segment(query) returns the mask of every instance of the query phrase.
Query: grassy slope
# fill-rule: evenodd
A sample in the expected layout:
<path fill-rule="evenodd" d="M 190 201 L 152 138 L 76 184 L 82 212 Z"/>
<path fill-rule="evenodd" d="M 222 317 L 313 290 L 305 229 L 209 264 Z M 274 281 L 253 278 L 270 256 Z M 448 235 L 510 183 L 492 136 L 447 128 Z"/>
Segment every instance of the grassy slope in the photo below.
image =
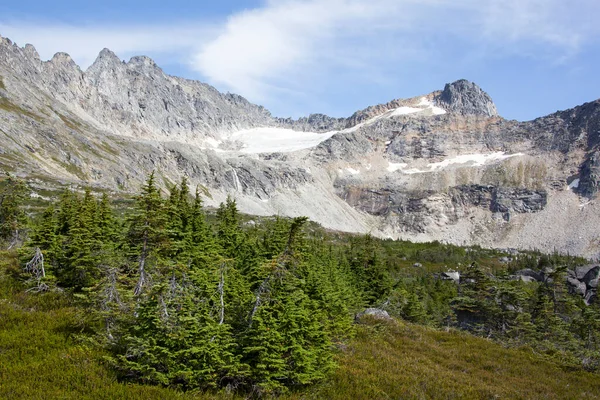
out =
<path fill-rule="evenodd" d="M 565 371 L 525 350 L 509 350 L 491 342 L 454 331 L 444 332 L 400 322 L 380 324 L 373 322 L 358 327 L 357 337 L 339 356 L 340 367 L 328 382 L 304 392 L 286 396 L 292 399 L 318 398 L 337 399 L 386 399 L 390 398 L 427 399 L 500 399 L 511 398 L 534 399 L 600 399 L 600 376 L 579 371 Z M 10 276 L 10 271 L 17 269 L 15 254 L 0 253 L 0 398 L 21 399 L 175 399 L 232 398 L 224 395 L 184 394 L 164 388 L 119 383 L 101 361 L 102 354 L 78 344 L 71 336 L 76 330 L 77 310 L 58 295 L 27 295 Z"/>
<path fill-rule="evenodd" d="M 526 350 L 506 349 L 495 343 L 456 331 L 444 332 L 415 325 L 399 322 L 390 324 L 361 326 L 357 337 L 340 359 L 340 367 L 331 380 L 313 393 L 316 398 L 364 399 L 600 399 L 600 379 L 599 375 L 576 371 L 566 371 Z"/>

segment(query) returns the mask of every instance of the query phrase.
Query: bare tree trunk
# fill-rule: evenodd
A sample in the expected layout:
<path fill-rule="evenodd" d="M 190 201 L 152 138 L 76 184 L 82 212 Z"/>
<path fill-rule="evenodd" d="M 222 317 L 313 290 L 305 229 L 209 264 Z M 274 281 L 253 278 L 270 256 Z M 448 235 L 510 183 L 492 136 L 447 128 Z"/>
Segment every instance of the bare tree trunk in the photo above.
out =
<path fill-rule="evenodd" d="M 38 246 L 35 251 L 33 258 L 28 262 L 26 264 L 24 269 L 26 273 L 28 273 L 32 275 L 33 280 L 35 280 L 35 286 L 27 290 L 30 291 L 41 292 L 49 289 L 48 285 L 42 281 L 45 277 L 44 258 L 43 253 Z"/>
<path fill-rule="evenodd" d="M 249 327 L 251 327 L 252 326 L 253 318 L 256 312 L 260 306 L 262 301 L 262 295 L 266 293 L 268 291 L 268 287 L 271 276 L 268 276 L 261 284 L 258 289 L 256 294 L 256 298 L 254 306 L 249 318 Z"/>
<path fill-rule="evenodd" d="M 138 271 L 139 269 L 139 277 L 138 281 L 134 290 L 134 295 L 138 296 L 141 294 L 146 283 L 146 278 L 145 263 L 147 255 L 148 235 L 146 230 L 144 234 L 144 237 L 142 251 L 140 257 L 139 266 Z"/>

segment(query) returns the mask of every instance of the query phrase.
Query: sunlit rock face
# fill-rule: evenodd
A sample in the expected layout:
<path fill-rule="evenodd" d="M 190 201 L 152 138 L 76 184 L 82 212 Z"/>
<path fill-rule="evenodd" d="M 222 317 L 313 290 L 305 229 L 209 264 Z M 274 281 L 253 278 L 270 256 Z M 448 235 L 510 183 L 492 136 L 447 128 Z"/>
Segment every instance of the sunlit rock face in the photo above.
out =
<path fill-rule="evenodd" d="M 598 257 L 600 250 L 600 210 L 596 198 L 600 182 L 600 100 L 527 122 L 508 121 L 499 116 L 491 97 L 474 83 L 462 80 L 447 84 L 442 90 L 409 99 L 398 99 L 358 111 L 344 119 L 315 114 L 297 120 L 273 117 L 264 107 L 250 103 L 240 95 L 220 93 L 210 85 L 167 75 L 149 58 L 140 56 L 124 62 L 106 48 L 86 71 L 82 71 L 67 54 L 57 53 L 50 61 L 42 61 L 33 46 L 20 47 L 5 38 L 0 38 L 0 169 L 25 177 L 38 189 L 69 184 L 109 189 L 115 192 L 135 192 L 150 172 L 155 170 L 165 188 L 185 176 L 200 189 L 208 205 L 216 205 L 231 193 L 243 211 L 259 215 L 305 215 L 329 228 L 419 241 L 432 240 L 500 247 L 537 248 Z"/>

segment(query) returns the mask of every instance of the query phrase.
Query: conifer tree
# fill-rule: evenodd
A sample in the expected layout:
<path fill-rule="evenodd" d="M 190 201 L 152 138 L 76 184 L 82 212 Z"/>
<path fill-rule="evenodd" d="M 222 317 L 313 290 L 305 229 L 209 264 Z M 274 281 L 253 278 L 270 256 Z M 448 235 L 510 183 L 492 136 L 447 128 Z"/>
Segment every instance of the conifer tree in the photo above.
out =
<path fill-rule="evenodd" d="M 243 360 L 249 365 L 254 389 L 261 393 L 274 393 L 285 391 L 285 387 L 304 385 L 323 379 L 333 366 L 330 335 L 323 327 L 326 317 L 318 307 L 315 301 L 311 300 L 305 291 L 305 281 L 298 276 L 302 274 L 300 266 L 302 255 L 297 251 L 302 240 L 301 229 L 307 218 L 295 218 L 290 227 L 285 249 L 279 257 L 271 262 L 272 272 L 263 282 L 256 293 L 256 300 L 250 316 L 249 327 L 244 339 Z"/>
<path fill-rule="evenodd" d="M 165 205 L 155 182 L 155 176 L 154 171 L 148 179 L 142 189 L 142 193 L 136 198 L 135 210 L 130 218 L 128 233 L 129 256 L 135 261 L 137 272 L 137 282 L 134 293 L 140 295 L 149 282 L 151 273 L 162 265 L 161 254 L 168 245 L 168 237 L 165 231 L 166 221 Z"/>
<path fill-rule="evenodd" d="M 243 235 L 240 229 L 240 217 L 235 200 L 230 196 L 228 196 L 225 203 L 221 203 L 217 211 L 217 237 L 220 244 L 224 251 L 224 255 L 229 258 L 235 258 L 243 239 Z"/>
<path fill-rule="evenodd" d="M 79 291 L 94 284 L 100 273 L 98 265 L 101 256 L 100 252 L 102 244 L 100 234 L 97 218 L 97 204 L 90 191 L 87 189 L 82 200 L 77 205 L 76 214 L 72 216 L 71 224 L 67 233 L 64 245 L 64 256 L 60 270 L 59 281 L 62 285 L 73 288 L 75 291 Z"/>
<path fill-rule="evenodd" d="M 28 193 L 28 189 L 23 181 L 7 174 L 7 178 L 2 182 L 3 186 L 0 190 L 0 241 L 4 240 L 8 241 L 8 247 L 11 248 L 22 239 L 22 231 L 26 223 L 26 216 L 23 207 L 23 203 Z"/>

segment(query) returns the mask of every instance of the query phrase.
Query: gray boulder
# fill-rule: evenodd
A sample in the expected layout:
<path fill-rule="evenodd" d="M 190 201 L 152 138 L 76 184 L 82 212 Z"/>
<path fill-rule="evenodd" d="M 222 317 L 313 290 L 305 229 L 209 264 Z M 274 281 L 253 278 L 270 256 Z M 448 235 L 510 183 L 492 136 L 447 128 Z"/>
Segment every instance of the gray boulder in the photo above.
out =
<path fill-rule="evenodd" d="M 587 291 L 587 287 L 585 283 L 578 280 L 574 278 L 568 278 L 567 280 L 570 287 L 573 292 L 574 293 L 585 297 Z"/>
<path fill-rule="evenodd" d="M 528 277 L 538 282 L 542 282 L 544 279 L 544 277 L 542 273 L 528 268 L 527 269 L 523 269 L 516 272 L 514 276 L 523 277 Z"/>
<path fill-rule="evenodd" d="M 577 279 L 581 280 L 580 281 L 588 283 L 598 278 L 600 274 L 600 266 L 596 265 L 586 265 L 588 266 L 577 267 L 575 271 Z"/>
<path fill-rule="evenodd" d="M 522 275 L 512 275 L 511 274 L 510 279 L 516 281 L 520 281 L 528 283 L 538 282 L 536 279 L 530 276 Z"/>
<path fill-rule="evenodd" d="M 460 273 L 455 271 L 446 271 L 441 274 L 441 278 L 444 280 L 451 280 L 457 283 L 460 281 Z"/>
<path fill-rule="evenodd" d="M 388 313 L 388 312 L 382 309 L 374 308 L 368 308 L 363 311 L 357 314 L 355 319 L 356 321 L 360 321 L 362 319 L 366 316 L 370 316 L 372 318 L 382 320 L 391 320 L 391 318 Z"/>

